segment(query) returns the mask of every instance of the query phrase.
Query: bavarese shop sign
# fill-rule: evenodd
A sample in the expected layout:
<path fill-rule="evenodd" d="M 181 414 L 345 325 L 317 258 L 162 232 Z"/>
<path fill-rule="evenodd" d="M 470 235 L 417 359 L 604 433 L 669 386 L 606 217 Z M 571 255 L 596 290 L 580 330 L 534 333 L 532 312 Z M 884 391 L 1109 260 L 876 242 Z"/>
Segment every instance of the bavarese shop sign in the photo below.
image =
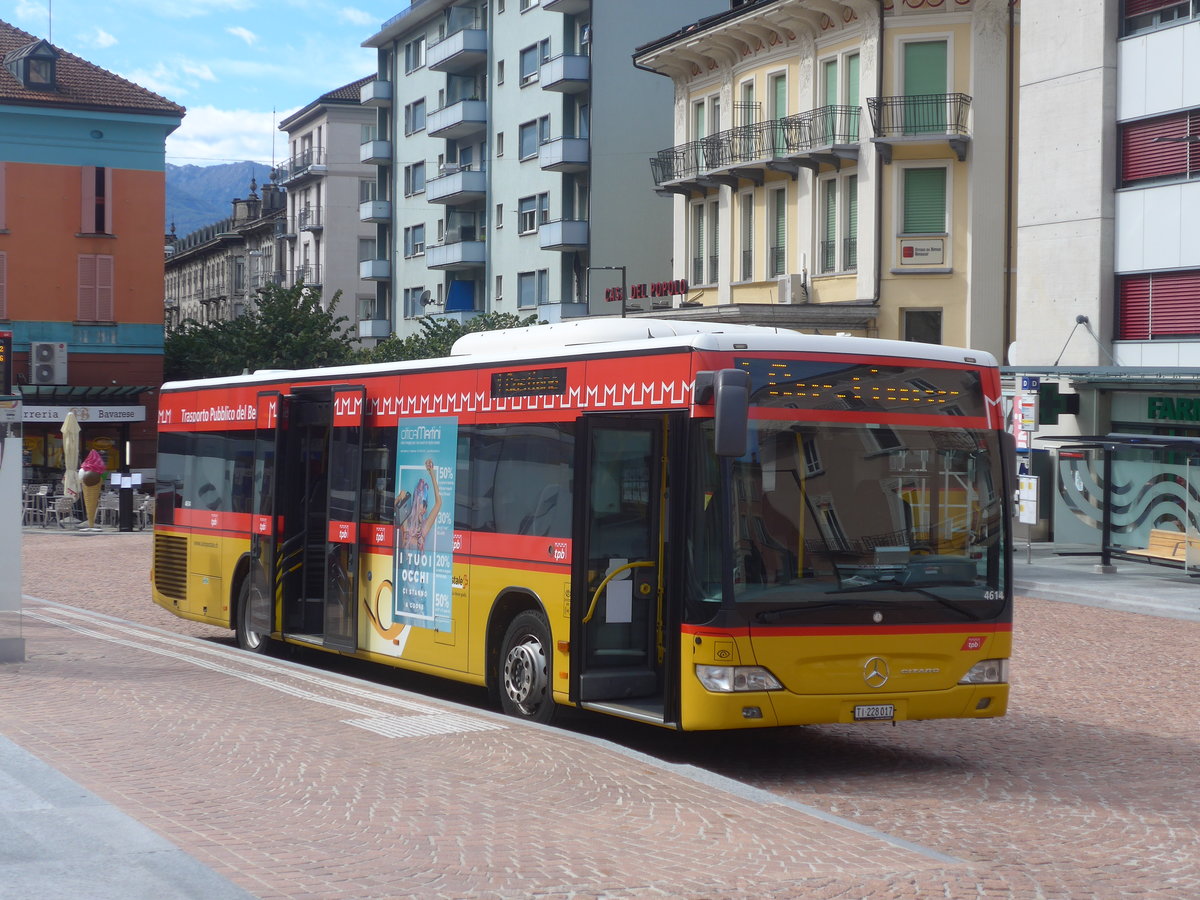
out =
<path fill-rule="evenodd" d="M 23 410 L 22 421 L 27 422 L 62 422 L 69 411 L 74 411 L 80 423 L 117 423 L 142 422 L 146 420 L 146 408 L 142 406 L 77 406 L 73 407 L 55 406 L 31 406 L 26 405 Z"/>

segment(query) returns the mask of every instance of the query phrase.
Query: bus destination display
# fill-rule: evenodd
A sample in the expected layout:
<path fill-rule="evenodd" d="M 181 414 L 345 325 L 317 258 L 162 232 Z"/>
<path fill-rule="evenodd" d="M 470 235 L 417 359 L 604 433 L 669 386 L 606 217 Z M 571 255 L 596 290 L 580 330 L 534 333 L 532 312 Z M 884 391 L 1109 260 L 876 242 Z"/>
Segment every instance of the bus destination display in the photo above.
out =
<path fill-rule="evenodd" d="M 566 367 L 534 369 L 494 373 L 491 377 L 491 398 L 499 398 L 541 396 L 560 396 L 566 393 Z"/>

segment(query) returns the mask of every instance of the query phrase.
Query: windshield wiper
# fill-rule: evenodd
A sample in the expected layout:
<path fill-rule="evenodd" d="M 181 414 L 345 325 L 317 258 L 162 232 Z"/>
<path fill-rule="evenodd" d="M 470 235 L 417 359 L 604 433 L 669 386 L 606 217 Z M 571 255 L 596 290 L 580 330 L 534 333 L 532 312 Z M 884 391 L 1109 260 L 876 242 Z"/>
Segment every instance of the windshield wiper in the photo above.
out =
<path fill-rule="evenodd" d="M 967 618 L 976 619 L 982 618 L 954 602 L 938 594 L 926 587 L 888 580 L 861 585 L 856 585 L 838 588 L 828 593 L 835 594 L 842 594 L 861 593 L 874 590 L 883 589 L 896 591 L 917 593 L 934 600 L 947 608 L 960 614 Z"/>
<path fill-rule="evenodd" d="M 785 617 L 813 610 L 832 608 L 844 608 L 847 604 L 826 602 L 802 606 L 790 607 L 760 611 L 755 614 L 754 620 L 768 624 L 775 622 Z"/>

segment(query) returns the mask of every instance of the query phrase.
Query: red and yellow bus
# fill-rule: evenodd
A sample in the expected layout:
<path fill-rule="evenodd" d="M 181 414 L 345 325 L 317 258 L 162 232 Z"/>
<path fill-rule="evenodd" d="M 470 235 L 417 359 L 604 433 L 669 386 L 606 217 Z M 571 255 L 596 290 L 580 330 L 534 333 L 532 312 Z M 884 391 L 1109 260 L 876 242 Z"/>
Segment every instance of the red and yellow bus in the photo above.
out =
<path fill-rule="evenodd" d="M 544 723 L 567 705 L 683 730 L 1004 715 L 1007 705 L 1011 626 L 1010 452 L 1003 430 L 999 373 L 988 354 L 946 347 L 705 323 L 604 319 L 467 335 L 446 359 L 258 374 L 164 385 L 161 393 L 153 579 L 154 601 L 184 618 L 233 628 L 243 649 L 260 652 L 281 641 L 486 686 L 507 713 Z"/>

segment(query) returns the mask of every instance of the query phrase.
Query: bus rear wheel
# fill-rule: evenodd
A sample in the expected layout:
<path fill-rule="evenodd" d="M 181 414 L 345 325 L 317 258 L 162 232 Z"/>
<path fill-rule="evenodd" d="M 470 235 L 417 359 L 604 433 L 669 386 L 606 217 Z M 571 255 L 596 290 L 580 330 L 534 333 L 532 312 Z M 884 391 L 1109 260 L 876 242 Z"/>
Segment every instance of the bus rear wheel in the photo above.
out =
<path fill-rule="evenodd" d="M 251 617 L 252 595 L 257 594 L 259 589 L 253 584 L 254 578 L 248 577 L 243 581 L 239 594 L 235 631 L 238 644 L 241 649 L 258 654 L 268 654 L 271 649 L 271 641 L 270 637 L 255 630 L 251 625 Z"/>
<path fill-rule="evenodd" d="M 550 631 L 544 616 L 534 611 L 525 611 L 516 616 L 506 632 L 501 651 L 498 678 L 501 706 L 505 713 L 523 719 L 545 724 L 553 719 L 556 709 L 550 686 Z"/>

